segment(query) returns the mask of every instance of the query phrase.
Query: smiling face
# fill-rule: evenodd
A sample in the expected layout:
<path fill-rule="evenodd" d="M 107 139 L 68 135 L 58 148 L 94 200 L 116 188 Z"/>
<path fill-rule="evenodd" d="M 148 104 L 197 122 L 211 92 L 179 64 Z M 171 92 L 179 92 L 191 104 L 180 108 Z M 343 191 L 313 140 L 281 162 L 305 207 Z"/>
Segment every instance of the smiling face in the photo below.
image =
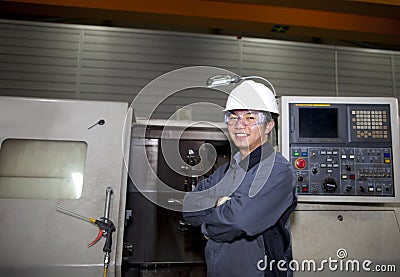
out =
<path fill-rule="evenodd" d="M 236 110 L 231 113 L 227 119 L 228 126 L 228 130 L 231 138 L 236 146 L 238 147 L 240 152 L 243 159 L 254 150 L 268 140 L 268 135 L 274 126 L 274 121 L 270 120 L 266 122 L 261 123 L 260 116 L 259 112 L 254 112 L 246 110 Z"/>

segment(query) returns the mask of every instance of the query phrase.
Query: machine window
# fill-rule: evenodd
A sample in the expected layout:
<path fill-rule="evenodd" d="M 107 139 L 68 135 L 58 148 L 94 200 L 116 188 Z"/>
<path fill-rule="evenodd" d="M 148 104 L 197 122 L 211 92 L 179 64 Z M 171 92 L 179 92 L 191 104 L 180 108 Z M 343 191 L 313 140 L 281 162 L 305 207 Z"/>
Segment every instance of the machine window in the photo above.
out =
<path fill-rule="evenodd" d="M 80 199 L 83 189 L 84 171 L 87 154 L 87 143 L 82 141 L 67 141 L 47 140 L 25 139 L 7 139 L 2 142 L 0 150 L 0 199 Z"/>

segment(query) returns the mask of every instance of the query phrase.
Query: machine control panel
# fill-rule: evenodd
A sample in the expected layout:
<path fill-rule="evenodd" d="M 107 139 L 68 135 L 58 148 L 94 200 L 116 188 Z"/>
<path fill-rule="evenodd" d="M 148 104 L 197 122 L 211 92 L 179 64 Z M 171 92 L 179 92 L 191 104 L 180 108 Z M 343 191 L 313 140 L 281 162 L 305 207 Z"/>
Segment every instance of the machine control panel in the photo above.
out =
<path fill-rule="evenodd" d="M 295 176 L 296 186 L 299 194 L 315 194 L 322 195 L 326 194 L 339 195 L 353 195 L 372 196 L 376 195 L 385 196 L 392 196 L 394 191 L 393 186 L 392 161 L 392 154 L 390 148 L 365 148 L 343 147 L 291 147 L 291 161 L 295 169 Z"/>
<path fill-rule="evenodd" d="M 386 101 L 360 99 L 356 98 L 333 98 L 289 97 L 289 100 L 282 101 L 286 107 L 289 117 L 287 121 L 282 123 L 283 135 L 288 133 L 287 142 L 282 143 L 285 149 L 281 151 L 289 159 L 294 169 L 296 186 L 299 196 L 307 196 L 306 200 L 331 201 L 342 201 L 339 199 L 346 199 L 350 201 L 369 201 L 373 199 L 387 199 L 396 197 L 396 169 L 398 145 L 398 138 L 396 134 L 399 130 L 397 119 L 398 113 L 397 100 L 390 99 Z M 283 114 L 286 109 L 282 108 Z"/>

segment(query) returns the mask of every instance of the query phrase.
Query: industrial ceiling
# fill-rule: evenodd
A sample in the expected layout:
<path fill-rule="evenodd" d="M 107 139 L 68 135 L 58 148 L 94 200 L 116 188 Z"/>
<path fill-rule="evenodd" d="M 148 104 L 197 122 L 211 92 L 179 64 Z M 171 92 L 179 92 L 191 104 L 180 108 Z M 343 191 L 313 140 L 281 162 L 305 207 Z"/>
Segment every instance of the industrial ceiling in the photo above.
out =
<path fill-rule="evenodd" d="M 297 0 L 283 0 L 279 1 L 261 0 L 140 0 L 101 0 L 91 1 L 69 0 L 10 0 L 0 2 L 0 18 L 5 19 L 30 20 L 36 21 L 109 26 L 179 31 L 201 33 L 267 38 L 315 43 L 352 46 L 400 51 L 400 0 L 315 0 L 311 1 Z"/>

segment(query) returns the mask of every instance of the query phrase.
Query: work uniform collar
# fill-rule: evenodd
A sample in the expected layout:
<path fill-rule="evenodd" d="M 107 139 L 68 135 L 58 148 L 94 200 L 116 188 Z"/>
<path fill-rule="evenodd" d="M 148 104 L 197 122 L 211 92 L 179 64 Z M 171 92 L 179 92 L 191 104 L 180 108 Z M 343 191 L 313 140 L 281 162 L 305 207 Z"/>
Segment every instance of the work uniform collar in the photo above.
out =
<path fill-rule="evenodd" d="M 240 152 L 236 153 L 233 158 L 234 158 L 234 162 L 247 172 L 248 171 L 256 165 L 262 160 L 266 159 L 268 157 L 273 153 L 274 153 L 274 149 L 270 143 L 268 142 L 267 142 L 262 145 L 258 147 L 249 154 L 246 158 L 242 160 L 241 157 Z"/>

